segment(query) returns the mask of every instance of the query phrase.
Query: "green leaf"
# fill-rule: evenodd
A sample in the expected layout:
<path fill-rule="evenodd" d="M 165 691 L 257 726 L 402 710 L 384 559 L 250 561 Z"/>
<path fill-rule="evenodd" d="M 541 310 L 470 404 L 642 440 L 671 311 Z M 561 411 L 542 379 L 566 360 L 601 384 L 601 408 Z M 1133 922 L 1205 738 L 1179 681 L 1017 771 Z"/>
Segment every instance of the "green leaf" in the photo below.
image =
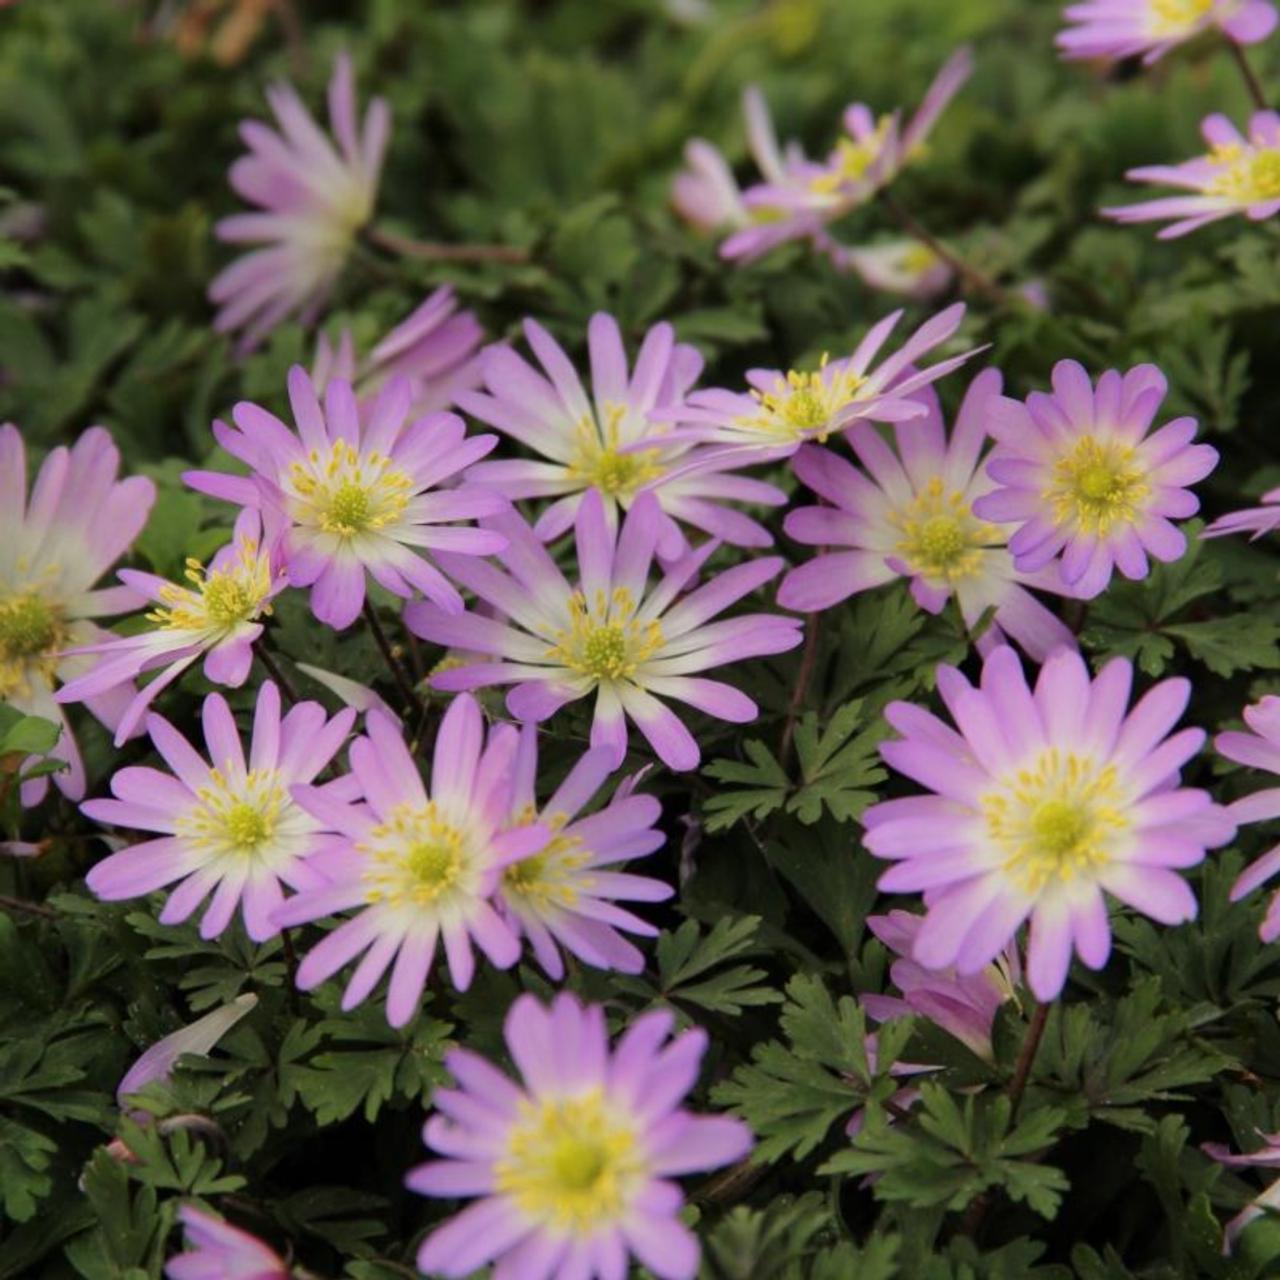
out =
<path fill-rule="evenodd" d="M 920 1104 L 906 1119 L 891 1123 L 880 1113 L 873 1114 L 855 1139 L 851 1149 L 835 1154 L 819 1172 L 876 1175 L 875 1196 L 887 1202 L 901 1202 L 920 1209 L 942 1207 L 952 1211 L 964 1210 L 978 1196 L 995 1187 L 1043 1217 L 1054 1218 L 1069 1183 L 1061 1170 L 1025 1156 L 1039 1155 L 1051 1146 L 1067 1122 L 1067 1113 L 1057 1108 L 1041 1108 L 1014 1123 L 1010 1101 L 1005 1095 L 966 1095 L 962 1105 L 940 1084 L 924 1081 L 920 1086 Z"/>

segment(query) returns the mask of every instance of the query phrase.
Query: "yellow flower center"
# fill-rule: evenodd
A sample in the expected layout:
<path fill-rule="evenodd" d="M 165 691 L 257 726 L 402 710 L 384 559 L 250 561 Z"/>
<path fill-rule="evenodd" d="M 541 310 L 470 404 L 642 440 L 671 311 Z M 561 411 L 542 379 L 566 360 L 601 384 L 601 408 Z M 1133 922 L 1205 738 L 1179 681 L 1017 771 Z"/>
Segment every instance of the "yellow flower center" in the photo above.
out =
<path fill-rule="evenodd" d="M 660 477 L 667 469 L 657 461 L 661 451 L 656 448 L 627 453 L 620 452 L 623 445 L 622 429 L 628 410 L 626 405 L 606 404 L 600 421 L 592 414 L 585 415 L 575 426 L 576 443 L 567 470 L 571 478 L 612 498 L 628 500 L 640 489 Z"/>
<path fill-rule="evenodd" d="M 1163 38 L 1174 37 L 1191 33 L 1199 23 L 1214 7 L 1216 0 L 1149 0 L 1149 29 L 1151 34 Z"/>
<path fill-rule="evenodd" d="M 66 643 L 67 629 L 60 611 L 41 597 L 35 590 L 29 589 L 13 595 L 0 596 L 0 699 L 30 693 L 33 678 L 47 685 L 52 684 L 59 653 Z"/>
<path fill-rule="evenodd" d="M 1061 524 L 1076 524 L 1082 532 L 1104 537 L 1115 524 L 1133 521 L 1143 500 L 1151 490 L 1134 462 L 1134 450 L 1128 446 L 1086 436 L 1055 464 L 1051 483 L 1042 496 L 1052 504 L 1056 520 Z"/>
<path fill-rule="evenodd" d="M 363 455 L 345 440 L 335 441 L 326 455 L 315 448 L 308 453 L 306 461 L 291 463 L 287 483 L 292 499 L 292 514 L 297 522 L 346 539 L 387 528 L 401 518 L 413 491 L 413 481 L 405 471 L 393 465 L 389 457 L 375 450 Z"/>
<path fill-rule="evenodd" d="M 630 591 L 619 587 L 609 595 L 599 591 L 590 607 L 581 591 L 575 592 L 569 599 L 570 627 L 556 632 L 556 644 L 547 650 L 547 656 L 582 676 L 596 681 L 629 679 L 663 642 L 662 629 L 659 621 L 639 622 L 635 617 L 637 605 Z"/>
<path fill-rule="evenodd" d="M 929 246 L 922 244 L 913 244 L 902 252 L 901 263 L 903 271 L 913 277 L 922 276 L 938 264 L 939 260 L 938 255 Z"/>
<path fill-rule="evenodd" d="M 197 804 L 176 822 L 176 832 L 198 848 L 223 856 L 251 858 L 259 854 L 276 835 L 282 813 L 290 802 L 275 770 L 253 770 L 237 780 L 230 770 L 211 770 L 210 782 L 196 793 Z"/>
<path fill-rule="evenodd" d="M 911 503 L 890 518 L 902 536 L 894 549 L 915 575 L 952 584 L 980 572 L 985 548 L 1003 545 L 1004 537 L 996 527 L 979 521 L 972 516 L 970 507 L 960 492 L 946 489 L 940 477 L 932 477 Z"/>
<path fill-rule="evenodd" d="M 579 1097 L 522 1103 L 504 1155 L 494 1166 L 496 1191 L 511 1198 L 521 1212 L 546 1228 L 584 1237 L 622 1216 L 646 1177 L 646 1165 L 631 1122 L 607 1105 L 599 1089 Z"/>
<path fill-rule="evenodd" d="M 1114 766 L 1099 767 L 1091 758 L 1053 749 L 1046 750 L 1032 767 L 1017 772 L 980 800 L 988 836 L 1004 856 L 1003 869 L 1027 896 L 1035 896 L 1053 883 L 1065 883 L 1106 866 L 1111 860 L 1114 840 L 1128 828 L 1129 820 L 1123 810 L 1123 795 Z"/>
<path fill-rule="evenodd" d="M 146 618 L 164 629 L 197 631 L 212 637 L 229 634 L 239 626 L 271 611 L 266 602 L 272 588 L 269 556 L 259 554 L 257 541 L 247 540 L 239 544 L 235 559 L 221 569 L 207 572 L 199 560 L 187 558 L 184 574 L 191 588 L 168 582 L 159 592 L 163 605 L 147 613 Z"/>
<path fill-rule="evenodd" d="M 839 191 L 842 187 L 862 181 L 881 154 L 892 123 L 892 116 L 884 115 L 878 120 L 875 132 L 862 142 L 846 136 L 838 141 L 827 170 L 809 181 L 809 188 L 820 195 L 830 195 Z"/>
<path fill-rule="evenodd" d="M 777 378 L 771 391 L 763 391 L 753 388 L 750 393 L 759 405 L 759 413 L 737 419 L 738 425 L 761 431 L 788 441 L 812 438 L 824 443 L 830 433 L 832 419 L 839 410 L 856 398 L 857 391 L 867 379 L 847 369 L 834 373 L 828 373 L 828 356 L 824 353 L 818 370 L 804 372 L 792 370 Z"/>
<path fill-rule="evenodd" d="M 1225 197 L 1244 205 L 1280 199 L 1280 148 L 1271 148 L 1226 144 L 1213 148 L 1207 159 L 1224 168 L 1208 184 L 1205 189 L 1208 195 Z"/>
<path fill-rule="evenodd" d="M 590 852 L 583 850 L 579 837 L 557 835 L 540 853 L 511 864 L 504 871 L 502 885 L 507 898 L 516 906 L 525 905 L 533 909 L 552 906 L 570 907 L 577 901 L 580 891 L 590 886 L 591 880 L 579 873 L 591 858 Z M 567 821 L 564 814 L 544 816 L 543 821 L 555 831 Z M 522 816 L 518 821 L 533 822 L 537 816 L 531 813 Z"/>
<path fill-rule="evenodd" d="M 367 858 L 368 866 L 362 875 L 366 901 L 371 904 L 382 902 L 394 906 L 430 906 L 460 888 L 470 863 L 470 852 L 463 832 L 443 819 L 433 801 L 421 806 L 405 804 L 396 807 L 388 821 L 373 828 L 366 840 L 356 845 L 356 850 Z"/>

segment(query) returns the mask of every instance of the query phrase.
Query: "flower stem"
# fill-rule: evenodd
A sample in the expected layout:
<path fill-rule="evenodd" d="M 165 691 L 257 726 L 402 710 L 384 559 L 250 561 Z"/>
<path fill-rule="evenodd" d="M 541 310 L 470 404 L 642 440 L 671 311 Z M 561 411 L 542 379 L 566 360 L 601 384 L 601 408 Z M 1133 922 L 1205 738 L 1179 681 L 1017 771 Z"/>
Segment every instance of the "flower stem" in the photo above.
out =
<path fill-rule="evenodd" d="M 1230 37 L 1224 37 L 1227 45 L 1240 73 L 1255 108 L 1260 111 L 1268 111 L 1269 107 L 1265 92 L 1242 46 Z"/>
<path fill-rule="evenodd" d="M 795 686 L 789 703 L 778 752 L 779 763 L 784 765 L 793 740 L 796 721 L 805 701 L 817 664 L 820 636 L 820 613 L 812 613 L 807 620 L 805 644 Z"/>
<path fill-rule="evenodd" d="M 17 911 L 50 919 L 57 919 L 57 913 L 50 908 L 27 900 L 6 895 L 0 895 L 0 908 Z"/>
<path fill-rule="evenodd" d="M 1029 1024 L 1006 1092 L 1010 1102 L 1010 1124 L 1016 1118 L 1046 1026 L 1051 1004 L 1046 1002 L 1038 1005 Z M 991 1192 L 982 1192 L 970 1202 L 960 1228 L 962 1234 L 975 1239 L 993 1203 Z"/>
<path fill-rule="evenodd" d="M 495 244 L 454 244 L 422 241 L 377 227 L 367 227 L 364 233 L 369 242 L 396 255 L 425 261 L 448 262 L 495 262 L 511 264 L 528 263 L 530 256 L 528 250 L 515 246 Z"/>
<path fill-rule="evenodd" d="M 987 276 L 972 266 L 949 248 L 892 197 L 886 189 L 879 193 L 879 200 L 890 214 L 909 235 L 918 240 L 955 271 L 958 277 L 975 291 L 984 294 L 994 301 L 1004 304 L 1010 300 L 1007 292 Z"/>
<path fill-rule="evenodd" d="M 1011 1122 L 1016 1116 L 1029 1079 L 1032 1066 L 1043 1037 L 1051 1005 L 1047 1002 L 1038 1005 L 1029 1023 L 1007 1091 L 1011 1107 Z"/>
<path fill-rule="evenodd" d="M 292 684 L 261 640 L 255 647 L 255 653 L 268 675 L 277 685 L 289 704 L 294 705 L 299 701 L 297 693 Z"/>
<path fill-rule="evenodd" d="M 370 601 L 366 598 L 364 606 L 364 615 L 374 639 L 401 695 L 410 710 L 419 717 L 423 714 L 422 703 L 415 691 L 412 683 L 395 653 L 377 617 L 376 610 Z"/>

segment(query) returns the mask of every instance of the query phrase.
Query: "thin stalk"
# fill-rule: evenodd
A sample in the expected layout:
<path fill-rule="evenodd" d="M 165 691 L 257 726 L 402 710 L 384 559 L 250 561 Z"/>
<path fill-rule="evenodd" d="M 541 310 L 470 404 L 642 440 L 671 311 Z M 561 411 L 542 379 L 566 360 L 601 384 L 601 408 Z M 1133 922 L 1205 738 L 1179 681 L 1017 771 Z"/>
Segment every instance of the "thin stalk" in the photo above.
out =
<path fill-rule="evenodd" d="M 260 640 L 254 651 L 268 675 L 277 685 L 289 704 L 294 705 L 299 701 L 298 696 L 291 682 L 284 674 L 281 668 L 267 649 L 265 643 Z"/>
<path fill-rule="evenodd" d="M 1029 1079 L 1034 1060 L 1042 1040 L 1051 1006 L 1049 1001 L 1038 1005 L 1030 1021 L 1007 1091 L 1011 1106 L 1011 1123 L 1016 1116 Z"/>
<path fill-rule="evenodd" d="M 1235 64 L 1238 68 L 1255 108 L 1260 111 L 1268 110 L 1269 107 L 1265 91 L 1242 46 L 1229 37 L 1224 37 Z"/>
<path fill-rule="evenodd" d="M 879 198 L 884 207 L 908 234 L 918 240 L 955 271 L 958 277 L 977 292 L 984 294 L 994 301 L 1004 304 L 1008 303 L 1009 297 L 1005 290 L 950 249 L 892 197 L 887 191 L 880 191 Z"/>
<path fill-rule="evenodd" d="M 364 615 L 377 645 L 402 697 L 411 711 L 417 716 L 421 716 L 423 712 L 422 704 L 415 691 L 412 683 L 395 653 L 377 617 L 375 608 L 367 598 L 364 605 Z"/>
<path fill-rule="evenodd" d="M 27 900 L 6 895 L 0 895 L 0 908 L 21 912 L 50 919 L 57 919 L 57 913 L 52 909 Z"/>
<path fill-rule="evenodd" d="M 495 244 L 456 244 L 422 241 L 377 227 L 368 227 L 364 233 L 369 242 L 396 255 L 424 261 L 469 263 L 474 262 L 493 262 L 522 265 L 531 259 L 528 250 L 515 246 Z"/>
<path fill-rule="evenodd" d="M 791 697 L 780 741 L 778 755 L 779 763 L 784 765 L 792 744 L 796 722 L 805 701 L 816 668 L 820 644 L 820 613 L 809 614 L 806 626 L 806 637 L 796 684 Z"/>

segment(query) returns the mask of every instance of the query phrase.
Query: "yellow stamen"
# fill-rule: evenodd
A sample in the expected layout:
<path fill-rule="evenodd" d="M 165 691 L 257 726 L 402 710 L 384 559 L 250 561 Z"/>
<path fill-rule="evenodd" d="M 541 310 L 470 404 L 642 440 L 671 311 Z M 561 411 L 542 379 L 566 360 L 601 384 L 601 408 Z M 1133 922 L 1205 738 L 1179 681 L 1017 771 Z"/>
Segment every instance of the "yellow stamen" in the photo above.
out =
<path fill-rule="evenodd" d="M 946 489 L 940 477 L 933 477 L 907 506 L 894 513 L 890 520 L 902 534 L 895 550 L 913 573 L 932 580 L 952 584 L 980 573 L 985 549 L 1003 544 L 1005 539 L 996 527 L 976 520 L 961 492 Z"/>
<path fill-rule="evenodd" d="M 810 189 L 821 195 L 835 194 L 843 187 L 863 180 L 882 152 L 892 124 L 892 116 L 884 115 L 878 120 L 874 134 L 861 142 L 845 136 L 838 141 L 828 169 L 810 181 Z"/>
<path fill-rule="evenodd" d="M 750 393 L 760 406 L 760 413 L 737 418 L 738 425 L 761 431 L 788 441 L 810 439 L 826 442 L 835 413 L 854 399 L 866 379 L 846 368 L 833 372 L 828 366 L 829 357 L 824 353 L 818 370 L 805 372 L 792 370 L 777 378 L 771 391 L 762 391 L 753 388 Z"/>
<path fill-rule="evenodd" d="M 556 644 L 547 651 L 547 656 L 582 676 L 598 681 L 614 681 L 633 678 L 638 667 L 658 649 L 663 640 L 660 621 L 639 622 L 635 617 L 637 605 L 629 589 L 617 588 L 609 596 L 598 590 L 590 606 L 581 591 L 575 592 L 569 599 L 570 628 L 556 632 Z"/>
<path fill-rule="evenodd" d="M 1114 840 L 1130 826 L 1115 766 L 1099 767 L 1091 758 L 1050 748 L 1033 765 L 1005 779 L 1002 786 L 982 797 L 981 805 L 989 838 L 1004 855 L 1003 869 L 1027 896 L 1036 896 L 1054 882 L 1066 883 L 1104 867 L 1111 861 Z"/>
<path fill-rule="evenodd" d="M 390 457 L 379 452 L 359 453 L 347 440 L 334 441 L 327 454 L 313 448 L 304 461 L 291 464 L 286 484 L 291 500 L 291 514 L 298 523 L 346 538 L 384 529 L 400 519 L 413 492 L 413 481 L 406 472 L 392 464 Z"/>
<path fill-rule="evenodd" d="M 526 905 L 535 910 L 548 907 L 571 907 L 577 901 L 580 891 L 590 887 L 591 878 L 582 875 L 581 870 L 590 860 L 590 851 L 583 849 L 581 838 L 558 835 L 539 853 L 507 866 L 503 876 L 503 891 L 516 907 Z M 554 830 L 559 830 L 567 819 L 563 814 L 543 815 L 543 822 Z M 536 815 L 531 812 L 518 816 L 516 824 L 536 821 Z"/>
<path fill-rule="evenodd" d="M 628 410 L 627 405 L 605 404 L 601 418 L 589 413 L 579 420 L 575 428 L 576 444 L 567 469 L 570 477 L 611 497 L 624 500 L 630 499 L 638 490 L 660 477 L 667 469 L 658 462 L 660 450 L 656 448 L 627 453 L 620 452 L 624 443 L 622 429 Z"/>
<path fill-rule="evenodd" d="M 0 597 L 0 699 L 31 694 L 34 682 L 47 686 L 52 684 L 58 663 L 58 653 L 66 646 L 67 626 L 59 608 L 47 601 L 33 588 L 15 594 Z"/>
<path fill-rule="evenodd" d="M 175 823 L 177 834 L 198 848 L 222 856 L 250 859 L 258 856 L 276 835 L 282 812 L 288 804 L 288 798 L 275 770 L 254 770 L 237 780 L 231 769 L 211 770 L 211 782 L 196 793 L 198 803 Z"/>
<path fill-rule="evenodd" d="M 1090 436 L 1080 440 L 1069 453 L 1055 464 L 1051 483 L 1042 496 L 1052 504 L 1056 520 L 1061 524 L 1075 523 L 1083 533 L 1104 537 L 1116 523 L 1133 521 L 1150 488 L 1134 461 L 1134 450 L 1128 446 Z"/>
<path fill-rule="evenodd" d="M 1225 197 L 1244 205 L 1259 203 L 1280 198 L 1280 148 L 1248 146 L 1235 143 L 1218 145 L 1209 153 L 1208 160 L 1224 168 L 1205 187 L 1206 194 Z"/>
<path fill-rule="evenodd" d="M 460 887 L 469 868 L 470 852 L 464 833 L 443 818 L 433 801 L 421 806 L 405 804 L 396 807 L 388 821 L 373 828 L 365 841 L 356 845 L 357 851 L 366 857 L 369 865 L 362 875 L 367 903 L 383 903 L 396 907 L 411 905 L 423 907 L 435 904 Z"/>
<path fill-rule="evenodd" d="M 184 574 L 191 588 L 168 582 L 159 592 L 163 606 L 146 613 L 147 619 L 167 630 L 189 630 L 213 636 L 229 634 L 239 626 L 271 612 L 266 602 L 272 588 L 269 557 L 260 554 L 256 540 L 245 540 L 238 545 L 236 557 L 221 569 L 207 572 L 199 560 L 187 558 Z"/>
<path fill-rule="evenodd" d="M 1201 20 L 1213 9 L 1216 0 L 1149 0 L 1149 33 L 1162 39 L 1190 34 Z"/>
<path fill-rule="evenodd" d="M 579 1097 L 522 1103 L 504 1155 L 494 1166 L 496 1191 L 511 1198 L 524 1215 L 557 1232 L 586 1236 L 623 1215 L 633 1194 L 645 1182 L 646 1165 L 630 1119 L 609 1107 L 598 1089 Z"/>

